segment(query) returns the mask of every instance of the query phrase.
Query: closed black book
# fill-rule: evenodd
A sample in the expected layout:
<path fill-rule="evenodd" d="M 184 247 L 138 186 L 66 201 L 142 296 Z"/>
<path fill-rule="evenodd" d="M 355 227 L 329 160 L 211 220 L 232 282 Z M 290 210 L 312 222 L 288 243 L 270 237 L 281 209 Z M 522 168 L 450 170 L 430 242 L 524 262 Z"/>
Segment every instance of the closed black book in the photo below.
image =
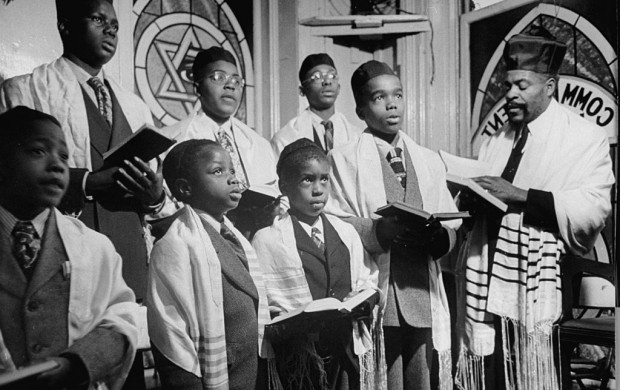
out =
<path fill-rule="evenodd" d="M 122 165 L 124 160 L 133 161 L 133 157 L 137 157 L 146 162 L 147 162 L 160 155 L 172 146 L 176 141 L 163 135 L 148 125 L 144 125 L 139 129 L 116 146 L 108 151 L 103 156 L 105 166 L 118 166 Z"/>

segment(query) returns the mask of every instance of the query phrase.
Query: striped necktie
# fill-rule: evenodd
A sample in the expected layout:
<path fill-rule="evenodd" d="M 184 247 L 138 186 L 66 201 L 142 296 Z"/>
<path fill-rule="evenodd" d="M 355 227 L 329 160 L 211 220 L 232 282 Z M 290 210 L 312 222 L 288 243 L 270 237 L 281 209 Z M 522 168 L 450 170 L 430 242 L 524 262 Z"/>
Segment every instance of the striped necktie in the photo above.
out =
<path fill-rule="evenodd" d="M 325 148 L 326 152 L 328 152 L 333 148 L 333 144 L 334 130 L 332 121 L 328 120 L 321 122 L 325 129 Z"/>
<path fill-rule="evenodd" d="M 235 175 L 239 182 L 242 189 L 247 189 L 249 186 L 240 157 L 236 148 L 231 138 L 226 132 L 225 127 L 220 127 L 218 131 L 218 140 L 221 146 L 230 154 L 233 164 L 235 171 Z"/>
<path fill-rule="evenodd" d="M 111 99 L 108 92 L 103 83 L 98 77 L 92 77 L 87 81 L 88 85 L 92 87 L 95 92 L 96 97 L 99 110 L 101 114 L 109 125 L 112 126 L 113 122 L 112 106 Z"/>
<path fill-rule="evenodd" d="M 322 253 L 324 253 L 325 249 L 325 245 L 324 243 L 319 236 L 321 232 L 318 228 L 314 227 L 311 230 L 311 237 L 313 241 L 317 246 L 321 252 Z"/>
<path fill-rule="evenodd" d="M 407 176 L 404 166 L 402 158 L 402 150 L 399 146 L 390 151 L 387 156 L 387 159 L 392 169 L 396 175 L 399 182 L 403 188 L 406 188 Z"/>

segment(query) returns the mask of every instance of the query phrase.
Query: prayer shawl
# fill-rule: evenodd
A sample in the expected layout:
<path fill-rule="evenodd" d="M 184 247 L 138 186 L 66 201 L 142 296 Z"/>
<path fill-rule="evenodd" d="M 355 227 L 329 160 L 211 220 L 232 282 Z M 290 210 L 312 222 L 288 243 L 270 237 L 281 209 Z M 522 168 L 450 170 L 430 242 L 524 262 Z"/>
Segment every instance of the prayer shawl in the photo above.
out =
<path fill-rule="evenodd" d="M 333 150 L 330 155 L 332 188 L 330 199 L 325 212 L 342 217 L 380 218 L 374 212 L 380 207 L 387 204 L 380 158 L 374 138 L 369 130 L 365 130 L 358 141 Z M 399 134 L 409 152 L 416 173 L 425 211 L 432 212 L 448 212 L 458 211 L 445 182 L 446 175 L 444 166 L 438 154 L 420 146 L 400 130 Z M 440 381 L 441 389 L 452 389 L 451 361 L 450 320 L 447 297 L 445 292 L 439 263 L 431 259 L 429 254 L 428 262 L 430 282 L 430 295 L 432 318 L 432 333 L 433 347 L 438 351 L 440 359 Z M 379 287 L 385 294 L 388 290 L 390 266 L 390 252 L 374 255 L 379 268 Z M 450 244 L 454 245 L 455 237 L 454 232 L 460 225 L 460 220 L 444 222 L 450 234 Z M 386 300 L 385 296 L 382 302 L 384 308 Z"/>
<path fill-rule="evenodd" d="M 276 161 L 273 155 L 269 142 L 248 126 L 234 117 L 230 117 L 234 134 L 234 140 L 238 151 L 250 185 L 277 185 L 276 165 Z M 160 129 L 163 134 L 180 142 L 191 139 L 209 139 L 217 142 L 215 131 L 217 132 L 216 124 L 205 115 L 203 111 L 195 112 L 187 118 L 173 125 Z M 208 131 L 211 127 L 212 131 Z"/>
<path fill-rule="evenodd" d="M 147 296 L 149 335 L 154 345 L 170 360 L 181 368 L 201 378 L 205 389 L 228 389 L 228 378 L 221 271 L 219 259 L 199 215 L 187 204 L 172 224 L 164 237 L 157 241 L 153 249 L 149 271 L 149 284 Z M 264 326 L 270 321 L 263 279 L 254 249 L 228 219 L 224 217 L 224 222 L 241 242 L 248 261 L 250 274 L 259 293 L 258 322 L 258 349 L 261 357 L 271 359 L 274 355 L 270 345 L 264 338 Z M 270 376 L 270 388 L 277 387 Z"/>
<path fill-rule="evenodd" d="M 19 105 L 23 105 L 52 115 L 59 121 L 65 134 L 69 153 L 68 163 L 70 167 L 91 169 L 90 142 L 88 120 L 83 96 L 80 85 L 67 59 L 62 56 L 51 63 L 42 65 L 34 69 L 32 74 L 22 75 L 6 80 L 0 87 L 0 113 Z M 125 90 L 104 72 L 105 78 L 115 95 L 132 130 L 135 131 L 145 124 L 152 124 L 152 117 L 149 109 L 137 96 Z"/>
<path fill-rule="evenodd" d="M 300 138 L 306 138 L 314 141 L 312 113 L 308 107 L 296 117 L 292 119 L 272 137 L 271 144 L 276 156 L 279 156 L 285 146 Z M 349 122 L 343 114 L 336 111 L 330 119 L 334 126 L 334 141 L 333 146 L 337 147 L 357 140 L 361 134 L 361 130 Z"/>
<path fill-rule="evenodd" d="M 312 301 L 312 297 L 305 275 L 302 262 L 297 249 L 292 220 L 288 213 L 281 218 L 276 218 L 271 226 L 262 229 L 257 232 L 252 242 L 261 263 L 266 288 L 270 311 L 273 315 L 291 311 Z M 370 288 L 377 289 L 378 270 L 363 248 L 360 238 L 353 226 L 333 216 L 325 215 L 349 251 L 350 257 L 351 281 L 352 291 L 359 291 Z M 373 343 L 368 330 L 362 321 L 354 321 L 353 328 L 354 351 L 360 360 L 361 380 L 362 389 L 376 390 L 374 373 L 378 373 L 373 365 L 374 357 Z M 382 343 L 375 341 L 375 345 L 382 347 Z"/>
<path fill-rule="evenodd" d="M 485 218 L 477 220 L 459 257 L 460 305 L 464 312 L 459 313 L 458 323 L 462 348 L 458 366 L 457 383 L 464 389 L 484 388 L 482 357 L 493 353 L 495 332 L 491 313 L 501 316 L 504 330 L 510 321 L 515 327 L 516 338 L 514 350 L 504 333 L 504 356 L 516 353 L 516 377 L 505 368 L 508 389 L 558 389 L 551 335 L 553 324 L 561 314 L 560 256 L 566 251 L 582 255 L 592 247 L 610 211 L 610 190 L 614 181 L 609 153 L 609 146 L 605 132 L 552 100 L 546 111 L 528 125 L 530 136 L 513 183 L 517 187 L 527 190 L 531 188 L 552 192 L 560 234 L 551 233 L 523 224 L 523 214 L 510 213 L 503 216 L 494 257 L 490 260 Z M 507 125 L 481 145 L 479 160 L 490 162 L 493 169 L 490 175 L 500 176 L 512 149 L 515 132 Z M 493 264 L 490 281 L 487 274 L 491 260 Z"/>
<path fill-rule="evenodd" d="M 104 236 L 88 228 L 78 220 L 61 214 L 55 209 L 58 231 L 63 242 L 70 263 L 71 277 L 68 314 L 68 342 L 69 346 L 86 335 L 97 327 L 102 327 L 111 329 L 125 336 L 128 342 L 128 347 L 121 365 L 113 368 L 102 382 L 94 385 L 99 388 L 121 389 L 134 361 L 138 336 L 139 308 L 135 302 L 135 296 L 121 277 L 122 261 L 109 240 Z"/>

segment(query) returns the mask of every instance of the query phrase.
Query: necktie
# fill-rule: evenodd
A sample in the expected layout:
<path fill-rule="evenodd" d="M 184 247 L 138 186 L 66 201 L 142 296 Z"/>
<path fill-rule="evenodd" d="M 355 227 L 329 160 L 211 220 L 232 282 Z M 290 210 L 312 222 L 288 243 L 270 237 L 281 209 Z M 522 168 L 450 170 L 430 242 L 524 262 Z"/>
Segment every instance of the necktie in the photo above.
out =
<path fill-rule="evenodd" d="M 523 150 L 529 134 L 529 129 L 525 125 L 521 131 L 521 136 L 512 150 L 507 163 L 501 175 L 501 177 L 508 181 L 512 183 L 517 170 L 521 159 L 523 154 Z"/>
<path fill-rule="evenodd" d="M 230 155 L 234 166 L 236 178 L 237 178 L 243 190 L 248 188 L 248 184 L 241 161 L 236 149 L 233 144 L 231 139 L 223 127 L 220 127 L 218 131 L 218 140 L 220 144 Z"/>
<path fill-rule="evenodd" d="M 100 79 L 96 77 L 92 77 L 87 81 L 88 85 L 92 87 L 95 92 L 96 97 L 99 110 L 101 114 L 105 119 L 108 125 L 112 126 L 113 122 L 112 111 L 112 106 L 111 99 L 108 92 L 103 83 Z"/>
<path fill-rule="evenodd" d="M 324 253 L 325 249 L 325 245 L 319 236 L 320 232 L 319 228 L 313 227 L 311 230 L 311 237 L 313 241 L 317 246 L 322 253 Z"/>
<path fill-rule="evenodd" d="M 249 269 L 247 260 L 245 254 L 245 252 L 241 244 L 233 232 L 222 222 L 220 233 L 222 237 L 228 241 L 231 246 L 233 250 L 238 256 L 246 269 Z"/>
<path fill-rule="evenodd" d="M 402 158 L 402 148 L 397 147 L 390 151 L 387 156 L 387 159 L 392 169 L 396 175 L 398 180 L 404 189 L 406 187 L 406 181 L 407 177 Z"/>
<path fill-rule="evenodd" d="M 15 226 L 12 232 L 13 240 L 13 245 L 12 252 L 19 264 L 26 274 L 30 274 L 31 272 L 41 246 L 41 241 L 33 225 L 30 221 L 18 221 Z"/>
<path fill-rule="evenodd" d="M 325 148 L 328 153 L 333 147 L 333 135 L 334 131 L 333 124 L 330 120 L 328 120 L 321 122 L 325 129 Z"/>

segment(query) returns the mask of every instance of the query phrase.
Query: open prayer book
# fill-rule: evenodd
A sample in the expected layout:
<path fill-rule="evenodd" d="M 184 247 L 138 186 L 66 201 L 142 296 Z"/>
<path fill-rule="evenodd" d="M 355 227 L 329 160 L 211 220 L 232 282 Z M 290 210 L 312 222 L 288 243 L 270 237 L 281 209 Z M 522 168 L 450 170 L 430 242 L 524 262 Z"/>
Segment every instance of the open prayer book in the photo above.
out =
<path fill-rule="evenodd" d="M 0 374 L 0 387 L 16 382 L 24 380 L 38 375 L 45 372 L 49 371 L 58 367 L 58 363 L 53 360 L 48 360 L 38 363 L 37 363 L 19 368 L 17 370 L 1 373 Z"/>
<path fill-rule="evenodd" d="M 283 314 L 273 319 L 267 326 L 270 327 L 302 321 L 306 321 L 312 319 L 327 320 L 354 313 L 357 309 L 361 309 L 366 302 L 372 308 L 379 298 L 379 292 L 374 289 L 365 289 L 344 302 L 336 298 L 331 297 L 315 300 L 292 311 Z"/>
<path fill-rule="evenodd" d="M 496 197 L 492 195 L 473 180 L 473 177 L 485 176 L 490 174 L 491 168 L 488 163 L 472 159 L 457 156 L 444 151 L 438 151 L 446 168 L 446 181 L 460 191 L 466 190 L 476 195 L 500 210 L 505 213 L 508 208 L 508 205 Z"/>
<path fill-rule="evenodd" d="M 396 201 L 388 204 L 377 209 L 375 213 L 384 217 L 394 216 L 398 216 L 399 220 L 418 225 L 428 224 L 434 220 L 443 221 L 466 218 L 471 217 L 468 211 L 449 212 L 442 212 L 430 213 L 424 210 L 412 206 L 400 201 Z"/>
<path fill-rule="evenodd" d="M 108 166 L 120 166 L 124 160 L 133 161 L 133 157 L 138 157 L 145 162 L 147 162 L 158 156 L 172 146 L 177 141 L 167 137 L 148 125 L 146 124 L 113 148 L 103 154 L 104 164 Z"/>

